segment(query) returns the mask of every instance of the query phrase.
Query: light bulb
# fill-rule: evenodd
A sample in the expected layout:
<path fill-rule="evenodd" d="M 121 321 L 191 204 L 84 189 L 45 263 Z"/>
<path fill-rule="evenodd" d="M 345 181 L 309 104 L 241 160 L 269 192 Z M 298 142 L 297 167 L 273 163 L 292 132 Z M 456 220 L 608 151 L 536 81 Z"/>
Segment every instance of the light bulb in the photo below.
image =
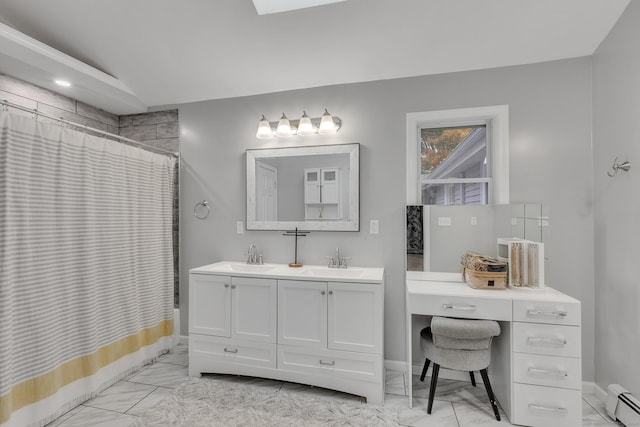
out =
<path fill-rule="evenodd" d="M 337 127 L 334 121 L 332 116 L 328 112 L 326 108 L 321 120 L 320 125 L 318 131 L 318 133 L 326 135 L 329 134 L 333 134 L 337 132 Z"/>
<path fill-rule="evenodd" d="M 310 118 L 308 117 L 307 113 L 303 109 L 303 114 L 299 122 L 297 133 L 300 136 L 307 136 L 312 135 L 316 132 Z"/>
<path fill-rule="evenodd" d="M 273 132 L 270 125 L 269 121 L 266 119 L 264 115 L 262 115 L 262 117 L 259 122 L 256 134 L 256 137 L 260 139 L 268 139 L 273 137 Z"/>
<path fill-rule="evenodd" d="M 276 130 L 276 136 L 281 137 L 291 137 L 293 134 L 291 126 L 289 121 L 284 113 L 283 113 Z"/>

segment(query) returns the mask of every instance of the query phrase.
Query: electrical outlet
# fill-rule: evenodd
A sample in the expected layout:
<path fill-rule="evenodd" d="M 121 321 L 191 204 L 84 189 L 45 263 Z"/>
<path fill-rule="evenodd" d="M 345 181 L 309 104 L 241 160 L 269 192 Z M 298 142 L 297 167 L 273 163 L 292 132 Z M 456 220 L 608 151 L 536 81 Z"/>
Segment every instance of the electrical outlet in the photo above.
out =
<path fill-rule="evenodd" d="M 471 218 L 471 224 L 472 226 L 476 226 L 478 224 L 477 217 L 473 216 Z"/>
<path fill-rule="evenodd" d="M 378 234 L 379 232 L 379 221 L 377 220 L 370 220 L 370 234 Z"/>
<path fill-rule="evenodd" d="M 236 230 L 237 234 L 243 234 L 244 232 L 244 225 L 242 221 L 237 221 L 236 224 Z"/>
<path fill-rule="evenodd" d="M 438 217 L 438 226 L 451 226 L 451 217 Z"/>

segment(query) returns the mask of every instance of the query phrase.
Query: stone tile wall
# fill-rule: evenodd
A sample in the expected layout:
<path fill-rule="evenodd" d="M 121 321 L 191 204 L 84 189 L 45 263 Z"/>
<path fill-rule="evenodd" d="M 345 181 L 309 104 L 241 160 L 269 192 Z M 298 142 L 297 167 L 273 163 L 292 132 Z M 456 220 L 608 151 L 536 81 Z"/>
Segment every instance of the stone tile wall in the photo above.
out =
<path fill-rule="evenodd" d="M 179 152 L 179 139 L 178 110 L 172 110 L 122 116 L 116 115 L 48 90 L 0 73 L 0 99 L 52 116 L 139 141 L 146 145 L 159 148 L 175 153 Z M 174 247 L 174 302 L 178 307 L 179 273 L 179 244 L 178 240 L 179 208 L 179 173 L 176 169 L 175 182 L 174 213 L 173 229 Z M 9 107 L 10 112 L 33 117 L 33 113 Z M 38 120 L 49 120 L 41 116 Z"/>

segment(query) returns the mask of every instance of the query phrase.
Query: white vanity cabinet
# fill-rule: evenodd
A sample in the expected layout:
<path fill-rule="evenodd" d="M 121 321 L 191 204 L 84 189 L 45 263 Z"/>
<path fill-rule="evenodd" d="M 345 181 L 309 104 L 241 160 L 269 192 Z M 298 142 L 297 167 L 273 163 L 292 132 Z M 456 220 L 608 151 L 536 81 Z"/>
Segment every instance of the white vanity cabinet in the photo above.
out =
<path fill-rule="evenodd" d="M 581 352 L 581 309 L 580 302 L 549 288 L 545 299 L 533 295 L 528 299 L 515 300 L 513 304 L 514 315 L 513 328 L 513 414 L 512 423 L 533 426 L 561 425 L 566 426 L 581 426 L 582 401 Z"/>
<path fill-rule="evenodd" d="M 189 304 L 190 310 L 189 322 L 190 354 L 189 375 L 198 375 L 209 362 L 218 363 L 221 369 L 217 372 L 234 373 L 237 365 L 253 368 L 276 368 L 277 298 L 277 281 L 272 279 L 238 277 L 198 274 L 190 274 Z"/>
<path fill-rule="evenodd" d="M 338 390 L 366 397 L 369 403 L 382 403 L 384 394 L 383 355 L 384 306 L 384 269 L 351 269 L 341 270 L 315 266 L 292 269 L 287 266 L 265 267 L 238 266 L 247 272 L 227 272 L 221 263 L 190 270 L 189 345 L 189 376 L 197 376 L 205 372 L 238 374 L 272 378 L 307 384 Z M 220 269 L 227 274 L 217 274 Z"/>

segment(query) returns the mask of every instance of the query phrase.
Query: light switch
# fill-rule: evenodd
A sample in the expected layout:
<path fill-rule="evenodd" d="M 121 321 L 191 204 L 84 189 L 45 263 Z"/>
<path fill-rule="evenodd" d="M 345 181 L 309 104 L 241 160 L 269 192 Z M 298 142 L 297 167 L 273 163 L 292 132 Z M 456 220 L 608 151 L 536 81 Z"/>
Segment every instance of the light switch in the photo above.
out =
<path fill-rule="evenodd" d="M 377 220 L 370 220 L 370 234 L 378 234 L 379 232 L 379 221 Z"/>
<path fill-rule="evenodd" d="M 244 225 L 242 221 L 237 221 L 236 224 L 236 230 L 237 234 L 243 234 L 244 232 Z"/>
<path fill-rule="evenodd" d="M 471 218 L 471 224 L 472 226 L 476 226 L 478 224 L 477 217 L 473 216 Z"/>
<path fill-rule="evenodd" d="M 438 217 L 438 226 L 451 226 L 451 217 Z"/>

